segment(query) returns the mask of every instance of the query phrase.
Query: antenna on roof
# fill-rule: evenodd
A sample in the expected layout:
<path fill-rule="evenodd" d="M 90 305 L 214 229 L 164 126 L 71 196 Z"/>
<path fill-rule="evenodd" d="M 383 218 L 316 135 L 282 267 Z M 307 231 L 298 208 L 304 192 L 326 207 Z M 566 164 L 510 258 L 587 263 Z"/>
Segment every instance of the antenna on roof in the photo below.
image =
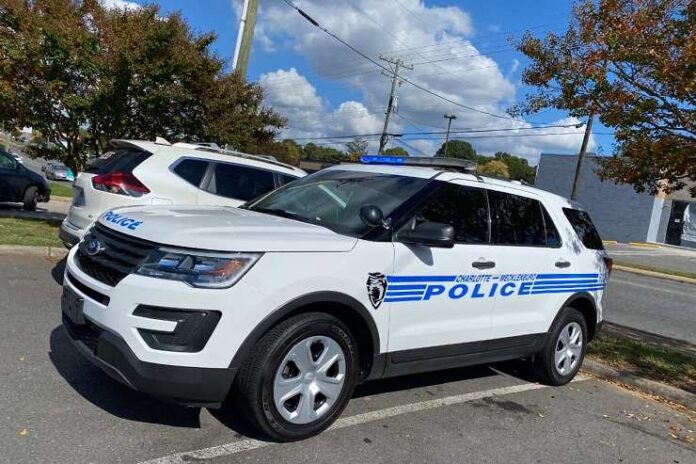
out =
<path fill-rule="evenodd" d="M 162 137 L 156 137 L 154 143 L 161 145 L 164 145 L 171 146 L 171 143 Z"/>

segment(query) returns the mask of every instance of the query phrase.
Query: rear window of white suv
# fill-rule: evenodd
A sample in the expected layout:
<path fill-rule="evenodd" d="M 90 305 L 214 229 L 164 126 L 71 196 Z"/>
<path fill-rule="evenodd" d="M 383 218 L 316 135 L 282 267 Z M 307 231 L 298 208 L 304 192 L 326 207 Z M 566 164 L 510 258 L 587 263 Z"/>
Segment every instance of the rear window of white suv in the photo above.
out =
<path fill-rule="evenodd" d="M 125 149 L 106 153 L 86 167 L 86 172 L 96 174 L 104 174 L 117 171 L 122 172 L 131 173 L 136 167 L 149 158 L 152 154 L 145 151 L 133 149 Z"/>
<path fill-rule="evenodd" d="M 600 236 L 592 222 L 588 213 L 584 211 L 568 208 L 563 208 L 564 213 L 583 244 L 586 248 L 594 250 L 602 250 L 604 249 L 602 241 Z"/>

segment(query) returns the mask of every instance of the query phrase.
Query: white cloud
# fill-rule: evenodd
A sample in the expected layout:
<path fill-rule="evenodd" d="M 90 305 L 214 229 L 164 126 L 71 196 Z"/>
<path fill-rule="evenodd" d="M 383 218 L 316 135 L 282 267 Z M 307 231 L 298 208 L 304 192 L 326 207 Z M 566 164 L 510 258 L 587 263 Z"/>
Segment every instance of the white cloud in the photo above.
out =
<path fill-rule="evenodd" d="M 375 60 L 381 55 L 401 59 L 414 65 L 414 70 L 402 70 L 405 77 L 432 91 L 458 103 L 504 117 L 497 118 L 448 103 L 405 83 L 398 90 L 400 115 L 427 130 L 437 131 L 446 128 L 443 113 L 457 114 L 456 126 L 460 128 L 518 128 L 531 126 L 523 120 L 506 118 L 505 111 L 516 99 L 516 87 L 493 60 L 474 47 L 469 38 L 473 32 L 472 18 L 458 7 L 430 7 L 420 0 L 400 0 L 393 2 L 378 0 L 354 0 L 350 2 L 330 2 L 319 0 L 303 0 L 297 5 L 322 25 Z M 362 102 L 352 101 L 330 104 L 307 79 L 294 69 L 277 71 L 263 75 L 260 82 L 268 92 L 268 101 L 289 118 L 287 136 L 298 137 L 343 135 L 380 132 L 390 84 L 376 67 L 312 25 L 284 3 L 278 2 L 266 8 L 259 17 L 259 24 L 268 40 L 281 51 L 287 46 L 306 59 L 315 75 L 324 83 L 320 89 L 339 87 L 338 94 L 359 92 Z M 518 132 L 507 133 L 505 138 L 471 138 L 471 143 L 484 154 L 504 150 L 531 158 L 538 156 L 541 151 L 573 150 L 579 147 L 583 129 L 544 129 L 548 135 L 537 137 L 510 137 Z M 411 140 L 410 144 L 432 154 L 443 140 Z M 397 132 L 410 125 L 398 116 L 392 119 L 389 132 Z M 512 73 L 520 65 L 516 60 L 512 62 Z"/>
<path fill-rule="evenodd" d="M 100 0 L 103 6 L 108 9 L 119 9 L 132 10 L 142 8 L 139 4 L 131 1 L 123 0 Z"/>

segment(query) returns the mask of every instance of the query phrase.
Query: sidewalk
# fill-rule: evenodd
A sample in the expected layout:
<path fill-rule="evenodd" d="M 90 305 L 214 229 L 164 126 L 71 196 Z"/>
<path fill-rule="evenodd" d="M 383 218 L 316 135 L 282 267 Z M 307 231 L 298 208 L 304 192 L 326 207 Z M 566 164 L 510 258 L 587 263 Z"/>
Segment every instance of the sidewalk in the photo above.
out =
<path fill-rule="evenodd" d="M 606 250 L 613 259 L 615 264 L 627 266 L 638 266 L 652 269 L 656 271 L 668 273 L 671 271 L 679 273 L 696 274 L 696 249 L 658 246 L 654 247 L 650 247 L 626 244 L 617 244 L 613 245 L 606 245 Z"/>

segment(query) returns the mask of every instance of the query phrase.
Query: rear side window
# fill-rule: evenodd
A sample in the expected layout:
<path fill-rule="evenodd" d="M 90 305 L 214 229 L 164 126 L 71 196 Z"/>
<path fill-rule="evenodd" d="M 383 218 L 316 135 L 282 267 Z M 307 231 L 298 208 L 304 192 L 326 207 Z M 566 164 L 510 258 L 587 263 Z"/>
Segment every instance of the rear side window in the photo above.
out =
<path fill-rule="evenodd" d="M 488 222 L 489 216 L 485 190 L 457 185 L 448 183 L 438 190 L 423 206 L 416 216 L 416 220 L 422 220 L 450 224 L 456 229 L 456 242 L 468 244 L 488 243 Z"/>
<path fill-rule="evenodd" d="M 229 198 L 247 201 L 254 199 L 274 189 L 274 178 L 272 172 L 234 164 L 224 163 L 219 163 L 215 165 L 215 171 L 208 189 L 212 193 Z"/>
<path fill-rule="evenodd" d="M 600 237 L 587 212 L 569 208 L 563 208 L 563 211 L 576 233 L 586 248 L 596 250 L 603 250 L 604 248 Z"/>
<path fill-rule="evenodd" d="M 277 174 L 279 182 L 279 186 L 281 186 L 293 181 L 297 179 L 297 177 L 283 174 Z"/>
<path fill-rule="evenodd" d="M 546 228 L 540 203 L 534 199 L 497 191 L 489 190 L 489 199 L 491 206 L 492 228 L 492 243 L 499 245 L 534 246 L 546 246 Z"/>
<path fill-rule="evenodd" d="M 178 176 L 197 187 L 199 186 L 208 166 L 208 162 L 203 160 L 195 159 L 184 159 L 175 166 L 173 170 Z"/>
<path fill-rule="evenodd" d="M 139 150 L 131 149 L 125 149 L 106 153 L 87 166 L 86 172 L 96 174 L 104 174 L 116 171 L 130 173 L 139 165 L 151 156 L 151 153 Z"/>

